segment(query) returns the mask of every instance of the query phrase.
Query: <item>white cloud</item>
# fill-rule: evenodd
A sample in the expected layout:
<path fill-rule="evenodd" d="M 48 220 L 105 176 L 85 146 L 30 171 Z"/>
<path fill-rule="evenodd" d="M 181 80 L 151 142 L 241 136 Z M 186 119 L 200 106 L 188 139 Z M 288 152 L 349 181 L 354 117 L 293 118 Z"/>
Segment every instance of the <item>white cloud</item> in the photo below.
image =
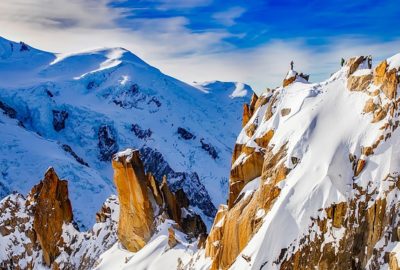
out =
<path fill-rule="evenodd" d="M 235 20 L 241 17 L 244 12 L 246 11 L 244 8 L 240 7 L 232 7 L 225 11 L 215 13 L 213 16 L 213 18 L 222 24 L 226 26 L 231 26 L 235 24 Z"/>
<path fill-rule="evenodd" d="M 107 0 L 1 0 L 0 5 L 0 35 L 16 41 L 22 40 L 33 46 L 44 50 L 68 53 L 101 47 L 125 47 L 146 61 L 170 75 L 187 82 L 210 80 L 243 81 L 260 91 L 266 87 L 274 87 L 280 85 L 292 59 L 295 63 L 295 69 L 311 74 L 311 80 L 315 81 L 327 78 L 329 74 L 338 69 L 341 57 L 349 57 L 354 55 L 369 54 L 380 60 L 398 52 L 400 47 L 400 39 L 389 42 L 382 42 L 356 37 L 338 37 L 331 40 L 330 45 L 315 47 L 309 46 L 302 40 L 293 40 L 289 41 L 277 40 L 249 49 L 237 49 L 224 41 L 227 37 L 232 37 L 232 33 L 222 30 L 194 32 L 187 27 L 189 21 L 183 17 L 156 19 L 132 19 L 130 29 L 119 27 L 116 22 L 126 10 L 109 8 Z"/>

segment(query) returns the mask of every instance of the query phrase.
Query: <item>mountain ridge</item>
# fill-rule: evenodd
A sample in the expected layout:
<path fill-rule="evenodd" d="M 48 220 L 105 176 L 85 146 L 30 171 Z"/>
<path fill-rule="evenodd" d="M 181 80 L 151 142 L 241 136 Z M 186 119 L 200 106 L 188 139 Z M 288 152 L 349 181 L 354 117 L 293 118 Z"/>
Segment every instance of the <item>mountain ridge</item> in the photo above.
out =
<path fill-rule="evenodd" d="M 12 43 L 2 40 L 2 51 L 12 52 L 19 59 L 0 57 L 0 98 L 3 110 L 12 111 L 13 120 L 2 114 L 2 122 L 10 132 L 2 134 L 4 154 L 1 163 L 3 194 L 15 190 L 25 194 L 34 183 L 34 179 L 40 179 L 40 173 L 52 164 L 61 176 L 70 180 L 72 193 L 71 199 L 75 207 L 76 215 L 85 219 L 76 221 L 82 226 L 89 227 L 92 222 L 90 216 L 108 196 L 115 191 L 111 181 L 112 171 L 109 162 L 112 154 L 126 147 L 136 147 L 146 156 L 148 168 L 155 172 L 158 180 L 166 173 L 175 190 L 184 186 L 186 191 L 193 189 L 189 196 L 200 214 L 212 217 L 216 205 L 224 200 L 227 178 L 221 169 L 229 171 L 231 145 L 240 126 L 234 119 L 240 118 L 240 108 L 249 96 L 251 88 L 246 86 L 246 95 L 232 99 L 229 92 L 223 95 L 206 94 L 196 88 L 162 73 L 126 50 L 107 57 L 108 50 L 98 54 L 75 54 L 57 59 L 56 55 L 33 49 L 24 43 Z M 210 172 L 199 164 L 207 164 L 213 168 Z M 94 197 L 85 199 L 84 192 L 90 192 Z M 184 134 L 193 134 L 192 139 L 184 139 Z M 53 165 L 50 157 L 45 153 L 54 153 Z M 44 147 L 42 152 L 35 144 Z M 211 217 L 205 222 L 210 225 Z M 14 144 L 15 151 L 10 150 Z"/>

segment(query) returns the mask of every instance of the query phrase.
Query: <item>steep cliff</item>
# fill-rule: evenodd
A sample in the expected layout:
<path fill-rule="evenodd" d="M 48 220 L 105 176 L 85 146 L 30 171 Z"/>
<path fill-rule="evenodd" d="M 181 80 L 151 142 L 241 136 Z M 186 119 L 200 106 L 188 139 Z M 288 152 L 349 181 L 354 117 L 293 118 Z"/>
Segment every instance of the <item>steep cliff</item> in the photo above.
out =
<path fill-rule="evenodd" d="M 400 136 L 397 130 L 399 123 L 399 77 L 400 54 L 379 63 L 373 70 L 368 67 L 368 57 L 356 57 L 348 60 L 343 68 L 322 83 L 309 83 L 295 71 L 290 71 L 284 81 L 283 86 L 263 93 L 257 98 L 264 101 L 259 106 L 244 105 L 243 128 L 237 140 L 233 154 L 228 205 L 220 207 L 205 246 L 204 259 L 190 264 L 187 268 L 199 268 L 202 264 L 214 269 L 385 269 L 398 269 L 398 229 L 400 225 L 399 212 L 400 178 L 398 174 L 400 168 L 399 149 Z"/>

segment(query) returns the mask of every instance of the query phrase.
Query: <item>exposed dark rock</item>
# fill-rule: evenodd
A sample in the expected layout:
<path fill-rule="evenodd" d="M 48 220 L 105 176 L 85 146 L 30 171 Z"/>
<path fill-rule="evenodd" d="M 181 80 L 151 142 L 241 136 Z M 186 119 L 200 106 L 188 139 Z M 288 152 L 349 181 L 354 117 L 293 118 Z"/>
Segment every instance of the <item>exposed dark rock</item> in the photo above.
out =
<path fill-rule="evenodd" d="M 111 93 L 107 96 L 112 96 L 112 102 L 122 108 L 127 109 L 134 108 L 139 109 L 143 109 L 145 108 L 140 106 L 141 103 L 145 102 L 148 97 L 148 96 L 140 92 L 140 87 L 136 84 L 132 84 L 132 85 L 125 89 L 116 91 L 115 93 Z M 149 105 L 145 104 L 143 105 L 147 106 Z"/>
<path fill-rule="evenodd" d="M 167 179 L 165 176 L 160 186 L 160 189 L 163 195 L 164 203 L 167 212 L 170 218 L 174 219 L 182 228 L 183 231 L 191 237 L 197 237 L 202 234 L 206 234 L 207 228 L 204 223 L 200 216 L 196 214 L 191 210 L 189 210 L 189 200 L 186 195 L 183 189 L 178 189 L 174 194 L 171 192 L 167 183 Z"/>
<path fill-rule="evenodd" d="M 20 44 L 20 49 L 21 53 L 23 51 L 29 51 L 30 50 L 28 46 L 28 45 L 21 41 Z"/>
<path fill-rule="evenodd" d="M 17 115 L 16 109 L 15 111 L 12 107 L 11 107 L 1 101 L 0 102 L 0 109 L 2 109 L 5 115 L 9 116 L 11 118 L 15 119 Z"/>
<path fill-rule="evenodd" d="M 214 159 L 217 159 L 218 158 L 218 154 L 216 150 L 211 144 L 207 143 L 204 142 L 204 138 L 203 137 L 200 141 L 202 145 L 202 149 L 203 149 L 208 152 L 210 156 Z"/>
<path fill-rule="evenodd" d="M 196 238 L 201 235 L 205 235 L 207 232 L 207 228 L 200 216 L 196 214 L 192 213 L 191 213 L 185 217 L 182 218 L 182 225 L 181 225 L 184 232 L 188 234 L 188 235 Z"/>
<path fill-rule="evenodd" d="M 179 189 L 175 192 L 175 196 L 177 200 L 177 202 L 180 208 L 188 208 L 189 206 L 189 200 L 186 195 L 183 189 Z"/>
<path fill-rule="evenodd" d="M 88 83 L 86 87 L 88 90 L 98 87 L 98 85 L 95 81 L 92 81 L 88 82 Z"/>
<path fill-rule="evenodd" d="M 129 90 L 131 94 L 135 94 L 139 93 L 140 87 L 135 83 L 130 86 Z"/>
<path fill-rule="evenodd" d="M 196 139 L 194 138 L 196 138 L 196 136 L 184 128 L 180 127 L 178 127 L 177 132 L 180 136 L 182 138 L 186 140 Z"/>
<path fill-rule="evenodd" d="M 60 110 L 53 110 L 53 126 L 55 130 L 56 131 L 58 132 L 65 128 L 65 122 L 68 117 L 68 112 L 63 110 L 59 111 Z"/>
<path fill-rule="evenodd" d="M 182 188 L 189 200 L 192 206 L 196 206 L 204 212 L 207 216 L 214 217 L 217 210 L 213 204 L 209 195 L 204 186 L 195 172 L 191 173 L 185 172 L 177 172 L 172 169 L 161 153 L 154 149 L 148 147 L 144 147 L 140 149 L 141 158 L 144 164 L 146 172 L 152 172 L 154 176 L 158 181 L 166 174 L 171 191 L 174 192 Z"/>
<path fill-rule="evenodd" d="M 149 129 L 145 129 L 147 130 L 141 129 L 141 127 L 137 124 L 132 124 L 131 129 L 138 138 L 142 139 L 146 139 L 150 137 L 151 137 L 152 133 L 153 132 Z"/>
<path fill-rule="evenodd" d="M 147 104 L 151 104 L 152 103 L 156 105 L 157 107 L 161 107 L 162 104 L 161 103 L 156 97 L 152 97 L 148 102 Z"/>
<path fill-rule="evenodd" d="M 105 161 L 110 161 L 112 157 L 112 155 L 116 153 L 118 150 L 118 146 L 116 138 L 115 131 L 107 125 L 103 125 L 99 127 L 98 134 L 98 145 L 100 152 L 100 160 Z"/>
<path fill-rule="evenodd" d="M 79 163 L 85 166 L 89 167 L 88 163 L 86 162 L 74 152 L 70 146 L 66 144 L 63 144 L 62 147 L 62 149 L 68 153 Z"/>
<path fill-rule="evenodd" d="M 49 90 L 47 89 L 45 90 L 47 95 L 52 98 L 53 97 L 54 97 L 53 93 Z"/>

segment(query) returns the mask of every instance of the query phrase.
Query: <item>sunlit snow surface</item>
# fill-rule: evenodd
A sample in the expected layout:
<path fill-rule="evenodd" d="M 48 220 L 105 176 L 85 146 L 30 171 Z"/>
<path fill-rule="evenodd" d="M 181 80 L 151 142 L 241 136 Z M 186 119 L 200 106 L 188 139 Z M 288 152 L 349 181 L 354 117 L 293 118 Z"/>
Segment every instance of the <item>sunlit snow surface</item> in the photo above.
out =
<path fill-rule="evenodd" d="M 204 84 L 206 92 L 165 75 L 133 54 L 121 48 L 99 50 L 69 55 L 58 55 L 30 48 L 26 51 L 21 51 L 21 45 L 0 38 L 0 100 L 18 112 L 15 120 L 0 112 L 0 194 L 3 196 L 15 189 L 25 195 L 33 185 L 39 182 L 48 167 L 53 166 L 60 177 L 69 180 L 69 187 L 75 218 L 81 226 L 90 227 L 94 222 L 94 216 L 108 196 L 115 192 L 110 161 L 99 161 L 98 129 L 103 125 L 110 127 L 119 149 L 148 147 L 158 151 L 175 172 L 197 173 L 215 207 L 226 200 L 227 186 L 232 150 L 237 134 L 240 130 L 243 103 L 248 101 L 252 91 L 247 85 L 221 82 L 215 85 Z M 69 112 L 64 126 L 58 133 L 53 127 L 53 110 Z M 131 130 L 134 123 L 144 130 L 150 130 L 152 135 L 141 139 Z M 89 165 L 82 165 L 62 149 L 64 143 Z M 177 132 L 179 126 L 191 132 L 196 137 L 186 141 Z M 201 140 L 215 148 L 218 158 L 214 159 L 202 147 Z M 205 219 L 206 223 L 210 224 L 211 218 Z M 197 185 L 190 189 L 196 191 Z"/>
<path fill-rule="evenodd" d="M 371 146 L 382 133 L 382 122 L 372 124 L 372 114 L 364 114 L 363 109 L 366 102 L 370 97 L 365 93 L 346 90 L 346 77 L 347 69 L 345 66 L 328 80 L 321 83 L 302 83 L 296 82 L 284 88 L 278 88 L 279 94 L 274 109 L 275 113 L 269 120 L 264 121 L 266 106 L 261 107 L 253 116 L 249 123 L 258 117 L 260 125 L 253 138 L 259 137 L 272 128 L 275 133 L 270 143 L 275 153 L 286 143 L 288 156 L 300 158 L 300 162 L 295 168 L 288 157 L 286 161 L 286 167 L 293 168 L 285 180 L 280 183 L 281 192 L 272 208 L 264 217 L 263 225 L 241 253 L 252 258 L 249 263 L 239 255 L 231 269 L 279 269 L 279 265 L 273 263 L 283 249 L 295 244 L 307 233 L 312 217 L 316 218 L 320 213 L 318 209 L 328 207 L 333 203 L 349 200 L 352 196 L 352 184 L 356 183 L 366 189 L 373 190 L 375 186 L 380 192 L 388 188 L 383 180 L 389 173 L 395 174 L 399 173 L 400 155 L 399 150 L 400 136 L 395 131 L 391 138 L 381 144 L 367 160 L 367 164 L 360 176 L 355 178 L 349 158 L 349 154 L 360 156 L 362 146 Z M 246 135 L 245 126 L 238 138 L 238 143 L 251 145 L 253 140 Z M 334 235 L 326 236 L 325 242 L 338 241 L 343 235 L 343 230 L 333 230 Z M 362 68 L 356 72 L 356 76 L 365 75 L 371 72 Z M 283 116 L 279 113 L 283 108 L 291 108 L 290 114 Z M 385 95 L 379 94 L 382 102 L 389 102 Z M 372 86 L 366 91 L 372 91 L 376 89 Z M 397 60 L 393 58 L 392 63 Z"/>

